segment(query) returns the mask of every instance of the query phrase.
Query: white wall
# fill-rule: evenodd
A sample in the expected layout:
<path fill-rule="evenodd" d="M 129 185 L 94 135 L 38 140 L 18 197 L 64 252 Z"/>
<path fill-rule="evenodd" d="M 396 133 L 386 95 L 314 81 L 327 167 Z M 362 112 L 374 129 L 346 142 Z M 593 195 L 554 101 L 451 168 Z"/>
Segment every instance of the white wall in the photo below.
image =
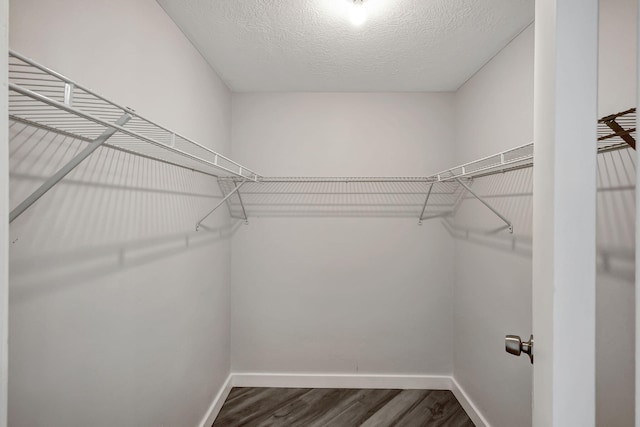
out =
<path fill-rule="evenodd" d="M 515 224 L 514 235 L 502 233 L 488 236 L 482 234 L 501 225 L 500 221 L 478 202 L 468 198 L 463 204 L 456 219 L 455 340 L 455 376 L 493 426 L 525 425 L 531 424 L 531 368 L 527 361 L 504 353 L 504 335 L 512 333 L 527 337 L 531 332 L 531 296 L 532 176 L 531 169 L 477 180 L 473 187 Z M 633 425 L 634 284 L 633 280 L 634 192 L 633 186 L 635 170 L 628 150 L 598 156 L 598 163 L 597 270 L 596 401 L 597 425 Z M 458 91 L 456 98 L 457 131 L 456 160 L 461 163 L 533 140 L 533 30 L 532 26 L 517 38 Z M 635 2 L 631 0 L 608 0 L 600 3 L 600 37 L 599 116 L 625 110 L 635 105 Z"/>
<path fill-rule="evenodd" d="M 216 232 L 195 233 L 195 222 L 218 201 L 217 185 L 213 178 L 106 149 L 100 149 L 11 225 L 10 355 L 9 376 L 9 423 L 13 426 L 131 425 L 142 426 L 197 426 L 230 371 L 229 294 L 230 269 L 229 222 L 224 212 L 205 223 Z M 154 0 L 58 1 L 12 0 L 10 47 L 167 126 L 223 153 L 230 151 L 231 93 Z M 13 125 L 11 136 L 11 204 L 12 208 L 45 178 L 44 171 L 58 165 L 79 145 L 41 132 L 21 131 L 23 125 Z"/>
<path fill-rule="evenodd" d="M 417 227 L 417 218 L 294 218 L 250 218 L 250 224 L 239 229 L 232 239 L 232 371 L 240 372 L 281 373 L 408 374 L 452 374 L 452 320 L 453 242 L 438 222 L 429 222 Z M 418 176 L 447 167 L 453 160 L 453 94 L 355 94 L 282 93 L 278 94 L 233 94 L 233 156 L 239 161 L 250 164 L 265 175 L 302 176 Z"/>
<path fill-rule="evenodd" d="M 503 225 L 499 219 L 478 202 L 469 198 L 464 201 L 456 218 L 455 333 L 454 370 L 456 379 L 469 394 L 493 426 L 526 426 L 531 424 L 531 367 L 527 360 L 515 358 L 504 352 L 504 334 L 517 334 L 527 338 L 531 331 L 531 255 L 532 175 L 530 169 L 476 180 L 473 187 L 514 224 L 514 235 L 504 231 L 494 234 L 486 233 Z M 533 134 L 533 25 L 519 36 L 456 93 L 456 162 L 461 163 L 531 142 Z"/>

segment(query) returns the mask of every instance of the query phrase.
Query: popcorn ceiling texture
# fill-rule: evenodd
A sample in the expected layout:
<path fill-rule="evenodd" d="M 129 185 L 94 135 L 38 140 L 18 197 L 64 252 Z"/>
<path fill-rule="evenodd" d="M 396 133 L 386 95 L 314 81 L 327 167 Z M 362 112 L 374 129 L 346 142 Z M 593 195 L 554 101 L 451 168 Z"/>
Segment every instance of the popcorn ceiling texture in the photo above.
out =
<path fill-rule="evenodd" d="M 534 20 L 534 0 L 366 0 L 367 22 L 360 27 L 354 27 L 349 21 L 350 0 L 157 0 L 233 91 L 241 92 L 264 91 L 452 91 L 458 88 L 514 37 Z"/>

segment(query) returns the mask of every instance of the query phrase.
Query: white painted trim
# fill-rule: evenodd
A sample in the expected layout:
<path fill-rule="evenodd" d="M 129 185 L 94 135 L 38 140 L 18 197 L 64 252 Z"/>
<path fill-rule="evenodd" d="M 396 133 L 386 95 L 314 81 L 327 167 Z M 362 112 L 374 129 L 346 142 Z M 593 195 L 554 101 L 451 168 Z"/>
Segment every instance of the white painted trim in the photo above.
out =
<path fill-rule="evenodd" d="M 362 374 L 358 375 L 340 374 L 304 374 L 282 373 L 233 373 L 233 386 L 242 387 L 321 388 L 340 388 L 417 389 L 452 390 L 452 376 L 422 375 L 368 375 Z"/>
<path fill-rule="evenodd" d="M 456 398 L 475 425 L 477 427 L 492 427 L 475 404 L 464 390 L 460 385 L 455 378 L 452 378 L 452 386 L 451 390 Z"/>
<path fill-rule="evenodd" d="M 595 427 L 596 423 L 596 356 L 596 228 L 598 49 L 598 0 L 537 0 L 535 6 L 534 138 L 535 142 L 535 158 L 533 174 L 533 330 L 536 358 L 533 370 L 533 402 L 532 427 L 569 426 Z"/>
<path fill-rule="evenodd" d="M 221 409 L 231 390 L 233 386 L 233 376 L 234 375 L 230 374 L 218 393 L 215 397 L 207 412 L 201 421 L 198 426 L 201 427 L 210 427 L 214 421 Z"/>

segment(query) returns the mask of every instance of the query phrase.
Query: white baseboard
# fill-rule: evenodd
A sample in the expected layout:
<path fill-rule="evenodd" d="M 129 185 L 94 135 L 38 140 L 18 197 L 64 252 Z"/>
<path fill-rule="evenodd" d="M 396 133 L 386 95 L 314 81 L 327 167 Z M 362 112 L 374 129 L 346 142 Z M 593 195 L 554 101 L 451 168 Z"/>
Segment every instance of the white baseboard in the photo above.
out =
<path fill-rule="evenodd" d="M 477 427 L 491 427 L 473 402 L 458 383 L 452 376 L 422 375 L 360 375 L 338 374 L 309 374 L 255 373 L 231 373 L 215 398 L 198 427 L 210 427 L 213 423 L 221 408 L 233 387 L 262 387 L 285 388 L 350 388 L 411 389 L 450 390 Z"/>
<path fill-rule="evenodd" d="M 233 376 L 234 375 L 230 374 L 218 393 L 215 397 L 207 412 L 201 421 L 198 427 L 210 427 L 214 421 L 221 409 L 231 390 L 233 386 Z"/>
<path fill-rule="evenodd" d="M 474 423 L 476 427 L 491 427 L 485 418 L 464 390 L 456 380 L 455 378 L 451 378 L 452 384 L 451 390 L 458 401 Z"/>
<path fill-rule="evenodd" d="M 451 390 L 452 384 L 452 376 L 402 375 L 359 375 L 337 374 L 282 374 L 260 373 L 233 373 L 233 386 L 241 387 L 320 388 L 369 388 L 386 389 L 390 388 L 403 389 L 418 389 Z"/>

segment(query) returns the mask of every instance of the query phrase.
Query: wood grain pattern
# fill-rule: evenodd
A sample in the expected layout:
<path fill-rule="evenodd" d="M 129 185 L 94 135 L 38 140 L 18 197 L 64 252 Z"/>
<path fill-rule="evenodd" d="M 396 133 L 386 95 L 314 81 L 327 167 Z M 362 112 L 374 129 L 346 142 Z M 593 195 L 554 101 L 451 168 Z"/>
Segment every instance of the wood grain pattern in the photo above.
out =
<path fill-rule="evenodd" d="M 265 427 L 303 426 L 308 427 L 351 427 L 355 426 L 370 427 L 412 427 L 416 426 L 437 427 L 474 427 L 473 423 L 450 391 L 432 390 L 333 389 L 256 388 L 255 388 L 233 388 L 212 427 L 232 426 Z"/>

